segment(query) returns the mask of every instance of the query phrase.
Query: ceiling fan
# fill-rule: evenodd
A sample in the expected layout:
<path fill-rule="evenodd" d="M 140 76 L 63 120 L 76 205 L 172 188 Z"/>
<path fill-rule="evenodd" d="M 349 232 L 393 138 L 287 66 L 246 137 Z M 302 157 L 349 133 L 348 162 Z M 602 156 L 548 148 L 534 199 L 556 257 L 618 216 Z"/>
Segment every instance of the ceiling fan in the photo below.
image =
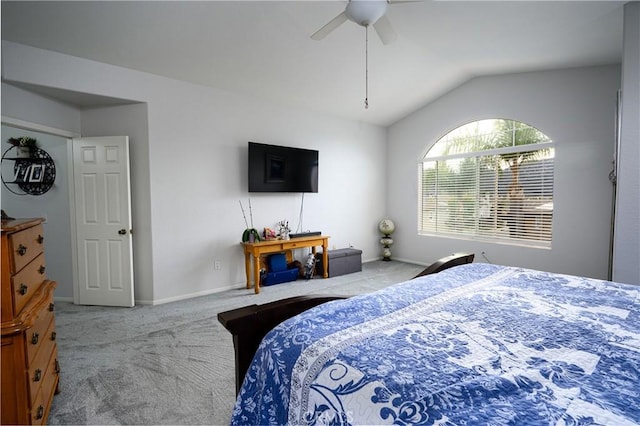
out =
<path fill-rule="evenodd" d="M 369 26 L 373 26 L 383 44 L 389 44 L 396 40 L 397 35 L 385 14 L 389 4 L 414 2 L 422 0 L 349 0 L 344 11 L 338 15 L 313 34 L 310 36 L 314 40 L 321 40 L 345 22 L 349 20 L 365 27 L 365 97 L 364 101 L 365 109 L 369 108 L 368 93 L 368 32 Z"/>
<path fill-rule="evenodd" d="M 396 40 L 397 35 L 385 14 L 389 4 L 413 2 L 417 0 L 349 0 L 345 10 L 330 21 L 310 37 L 315 40 L 321 40 L 348 20 L 353 22 L 366 28 L 372 25 L 384 45 L 391 43 Z"/>

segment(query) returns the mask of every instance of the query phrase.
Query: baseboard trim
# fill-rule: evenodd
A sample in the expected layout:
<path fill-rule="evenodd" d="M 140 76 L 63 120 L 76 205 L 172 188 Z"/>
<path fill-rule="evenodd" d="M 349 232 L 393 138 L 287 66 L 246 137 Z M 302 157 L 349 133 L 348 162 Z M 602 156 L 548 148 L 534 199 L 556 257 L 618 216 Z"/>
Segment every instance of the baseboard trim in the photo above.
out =
<path fill-rule="evenodd" d="M 190 299 L 198 297 L 205 296 L 230 290 L 246 288 L 246 284 L 234 284 L 236 285 L 231 285 L 202 291 L 198 292 L 181 295 L 173 297 L 155 300 L 136 300 L 135 303 L 142 305 L 159 305 L 179 301 Z"/>
<path fill-rule="evenodd" d="M 240 283 L 207 290 L 156 300 L 135 299 L 135 305 L 160 305 L 194 298 L 218 293 L 230 290 L 244 289 L 247 285 L 244 283 Z M 393 261 L 408 263 L 425 266 L 429 264 L 401 258 L 392 258 Z M 62 302 L 69 302 L 73 303 L 74 301 L 72 297 L 55 297 L 54 300 Z M 364 260 L 363 263 L 368 263 L 382 260 L 382 257 Z"/>
<path fill-rule="evenodd" d="M 219 288 L 183 295 L 157 300 L 151 300 L 137 299 L 134 301 L 135 305 L 159 305 L 178 301 L 185 300 L 217 293 L 229 290 L 242 289 L 247 286 L 244 284 L 237 284 Z M 73 297 L 54 297 L 54 301 L 59 302 L 65 302 L 74 303 Z"/>
<path fill-rule="evenodd" d="M 427 266 L 431 264 L 428 263 L 420 262 L 410 259 L 406 259 L 402 258 L 392 257 L 391 261 L 395 261 L 412 264 L 423 266 Z M 383 260 L 382 256 L 380 257 L 368 260 L 363 260 L 363 263 L 366 263 Z"/>

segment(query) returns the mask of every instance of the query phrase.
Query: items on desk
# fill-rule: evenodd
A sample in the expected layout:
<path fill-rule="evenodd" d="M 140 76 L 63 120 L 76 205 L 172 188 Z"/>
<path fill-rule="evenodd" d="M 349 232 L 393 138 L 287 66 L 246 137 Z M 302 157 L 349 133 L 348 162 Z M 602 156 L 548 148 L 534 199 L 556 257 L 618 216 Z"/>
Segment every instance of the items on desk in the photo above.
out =
<path fill-rule="evenodd" d="M 277 236 L 276 231 L 268 227 L 265 227 L 263 231 L 264 239 L 267 240 L 273 240 L 277 239 Z"/>

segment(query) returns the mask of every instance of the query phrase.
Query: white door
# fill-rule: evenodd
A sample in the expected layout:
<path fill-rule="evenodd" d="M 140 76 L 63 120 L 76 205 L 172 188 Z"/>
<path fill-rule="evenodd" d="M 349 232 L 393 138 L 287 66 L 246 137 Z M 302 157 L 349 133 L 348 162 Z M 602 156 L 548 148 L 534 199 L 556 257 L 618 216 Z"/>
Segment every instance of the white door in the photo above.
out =
<path fill-rule="evenodd" d="M 88 305 L 119 306 L 134 307 L 133 269 L 131 223 L 129 154 L 128 136 L 97 137 L 74 139 L 72 143 L 73 174 L 75 205 L 75 219 L 77 283 L 74 298 L 77 304 Z"/>

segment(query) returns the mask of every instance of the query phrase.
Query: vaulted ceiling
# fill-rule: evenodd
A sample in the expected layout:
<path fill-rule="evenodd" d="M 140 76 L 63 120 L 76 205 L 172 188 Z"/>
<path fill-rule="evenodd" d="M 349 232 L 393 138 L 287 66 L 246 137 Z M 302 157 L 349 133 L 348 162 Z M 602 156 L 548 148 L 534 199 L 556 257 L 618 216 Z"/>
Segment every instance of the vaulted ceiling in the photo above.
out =
<path fill-rule="evenodd" d="M 369 108 L 365 110 L 365 28 L 348 21 L 320 41 L 311 40 L 311 35 L 345 9 L 345 1 L 69 1 L 6 1 L 2 0 L 2 39 L 133 69 L 231 91 L 282 104 L 384 126 L 396 121 L 474 76 L 620 63 L 622 49 L 623 1 L 483 1 L 429 0 L 390 4 L 386 15 L 398 36 L 394 43 L 384 45 L 372 29 L 368 35 L 368 90 Z"/>

